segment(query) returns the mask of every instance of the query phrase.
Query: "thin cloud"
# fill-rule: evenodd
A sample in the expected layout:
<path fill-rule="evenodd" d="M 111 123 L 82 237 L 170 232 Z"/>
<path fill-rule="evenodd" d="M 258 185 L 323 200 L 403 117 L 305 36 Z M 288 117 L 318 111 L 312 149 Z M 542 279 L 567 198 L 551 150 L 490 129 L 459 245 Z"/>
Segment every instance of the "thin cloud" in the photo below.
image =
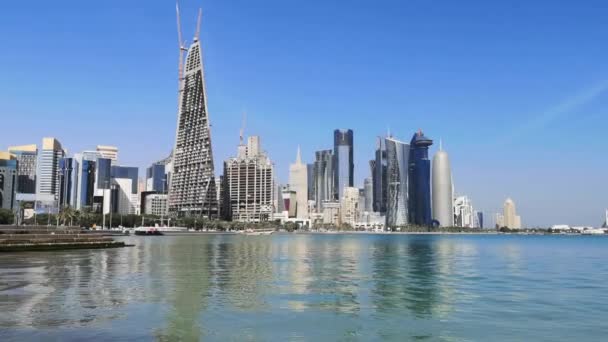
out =
<path fill-rule="evenodd" d="M 593 101 L 607 91 L 608 91 L 608 80 L 603 80 L 603 81 L 568 98 L 539 115 L 532 118 L 523 125 L 516 128 L 500 140 L 501 143 L 508 143 L 525 134 L 534 131 L 544 129 L 553 122 L 559 119 L 563 119 L 578 109 Z"/>

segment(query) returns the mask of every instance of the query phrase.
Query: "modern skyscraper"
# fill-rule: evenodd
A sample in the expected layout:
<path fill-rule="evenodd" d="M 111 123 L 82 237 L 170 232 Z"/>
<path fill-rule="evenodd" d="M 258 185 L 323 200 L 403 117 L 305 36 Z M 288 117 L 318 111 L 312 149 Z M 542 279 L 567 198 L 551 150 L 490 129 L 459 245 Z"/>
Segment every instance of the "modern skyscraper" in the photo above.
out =
<path fill-rule="evenodd" d="M 21 194 L 36 194 L 36 169 L 38 154 L 37 144 L 30 144 L 32 145 L 15 146 L 9 147 L 8 151 L 15 156 L 18 163 L 18 179 L 17 192 Z"/>
<path fill-rule="evenodd" d="M 118 148 L 113 146 L 97 145 L 96 150 L 101 156 L 101 157 L 106 159 L 110 159 L 112 163 L 112 165 L 117 165 L 118 161 Z"/>
<path fill-rule="evenodd" d="M 112 166 L 111 169 L 111 173 L 113 188 L 111 192 L 112 194 L 112 212 L 126 215 L 131 214 L 138 214 L 139 209 L 138 196 L 138 167 Z"/>
<path fill-rule="evenodd" d="M 48 206 L 55 206 L 58 199 L 59 191 L 58 176 L 59 164 L 59 160 L 65 156 L 65 152 L 57 139 L 53 138 L 43 138 L 42 147 L 37 165 L 37 175 L 36 179 L 37 183 L 36 200 Z"/>
<path fill-rule="evenodd" d="M 309 163 L 305 166 L 307 166 L 307 176 L 308 194 L 308 198 L 309 202 L 314 201 L 314 163 Z M 314 207 L 309 203 L 309 211 L 314 209 Z"/>
<path fill-rule="evenodd" d="M 409 218 L 411 224 L 423 226 L 431 226 L 432 222 L 431 199 L 431 185 L 430 176 L 431 168 L 430 161 L 428 157 L 428 148 L 432 145 L 433 141 L 425 136 L 421 130 L 415 133 L 411 140 L 410 147 L 409 177 Z"/>
<path fill-rule="evenodd" d="M 408 199 L 409 191 L 408 170 L 410 146 L 405 143 L 390 137 L 385 139 L 386 146 L 387 168 L 387 174 L 386 178 L 387 186 L 386 215 L 386 228 L 390 230 L 408 224 Z"/>
<path fill-rule="evenodd" d="M 296 192 L 296 217 L 302 219 L 308 218 L 308 184 L 307 165 L 302 162 L 300 148 L 298 147 L 296 159 L 295 163 L 290 165 L 289 172 L 289 181 L 290 189 Z"/>
<path fill-rule="evenodd" d="M 314 163 L 314 198 L 317 212 L 320 213 L 323 211 L 323 204 L 324 202 L 333 200 L 334 183 L 334 161 L 333 154 L 331 150 L 316 151 L 316 159 Z"/>
<path fill-rule="evenodd" d="M 334 200 L 340 200 L 343 195 L 343 191 L 345 187 L 353 187 L 354 183 L 354 173 L 353 132 L 352 130 L 342 130 L 338 129 L 334 131 L 334 156 L 335 160 L 334 167 Z"/>
<path fill-rule="evenodd" d="M 169 191 L 169 211 L 181 216 L 198 214 L 204 212 L 211 217 L 217 216 L 218 208 L 214 170 L 214 165 L 205 80 L 204 75 L 203 51 L 197 34 L 189 48 L 183 68 L 180 57 L 178 117 L 175 143 L 173 155 L 173 167 Z"/>
<path fill-rule="evenodd" d="M 13 210 L 15 209 L 15 199 L 18 182 L 17 184 L 18 174 L 18 162 L 14 155 L 7 152 L 0 152 L 0 208 L 4 209 Z"/>
<path fill-rule="evenodd" d="M 478 227 L 483 229 L 484 227 L 484 217 L 483 212 L 479 211 L 476 211 L 475 213 L 477 217 L 477 219 Z"/>
<path fill-rule="evenodd" d="M 224 199 L 227 207 L 222 209 L 227 219 L 246 222 L 252 222 L 267 221 L 273 212 L 275 188 L 274 181 L 274 165 L 268 157 L 261 149 L 259 137 L 249 137 L 247 146 L 239 145 L 237 157 L 228 159 L 224 163 Z"/>
<path fill-rule="evenodd" d="M 387 173 L 387 165 L 386 144 L 385 139 L 378 137 L 375 155 L 375 160 L 369 162 L 372 171 L 373 193 L 373 212 L 386 213 L 387 179 L 386 180 Z"/>
<path fill-rule="evenodd" d="M 453 192 L 451 168 L 448 155 L 442 148 L 440 143 L 440 148 L 433 158 L 432 173 L 432 212 L 434 221 L 437 221 L 438 225 L 442 227 L 450 227 L 454 225 L 453 196 Z"/>
<path fill-rule="evenodd" d="M 504 226 L 511 229 L 518 229 L 522 228 L 521 223 L 521 218 L 517 215 L 515 203 L 511 198 L 507 198 L 504 203 L 504 209 L 503 213 L 504 221 Z"/>
<path fill-rule="evenodd" d="M 98 166 L 98 158 L 96 153 L 83 152 L 74 154 L 73 159 L 73 172 L 75 176 L 74 186 L 76 191 L 74 196 L 73 207 L 79 210 L 86 208 L 93 209 L 95 194 L 96 177 Z M 108 166 L 108 178 L 110 172 L 109 165 L 111 160 L 107 160 Z"/>
<path fill-rule="evenodd" d="M 72 158 L 65 157 L 60 159 L 59 164 L 59 203 L 60 207 L 72 207 L 77 202 L 75 201 L 77 186 L 77 173 L 74 171 L 77 171 L 76 161 Z"/>
<path fill-rule="evenodd" d="M 166 193 L 168 189 L 167 184 L 165 165 L 160 163 L 155 163 L 146 169 L 146 182 L 145 191 L 149 192 L 151 191 L 159 193 Z"/>
<path fill-rule="evenodd" d="M 361 209 L 366 212 L 373 212 L 373 183 L 372 178 L 367 177 L 369 178 L 365 178 L 364 183 L 364 196 L 365 200 L 364 203 L 364 207 Z"/>
<path fill-rule="evenodd" d="M 477 228 L 477 217 L 471 202 L 468 196 L 458 196 L 454 201 L 454 216 L 455 220 L 454 225 L 458 227 L 469 228 Z"/>

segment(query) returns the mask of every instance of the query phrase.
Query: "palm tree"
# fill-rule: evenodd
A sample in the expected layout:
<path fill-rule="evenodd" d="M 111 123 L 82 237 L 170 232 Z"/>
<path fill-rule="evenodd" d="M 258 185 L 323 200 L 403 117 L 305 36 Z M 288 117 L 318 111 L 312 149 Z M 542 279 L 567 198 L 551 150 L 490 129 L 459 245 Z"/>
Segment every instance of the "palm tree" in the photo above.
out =
<path fill-rule="evenodd" d="M 73 209 L 69 206 L 64 206 L 60 211 L 58 215 L 59 215 L 59 220 L 63 221 L 63 225 L 65 226 L 67 222 L 68 221 L 73 222 L 73 218 L 75 217 L 75 213 Z"/>

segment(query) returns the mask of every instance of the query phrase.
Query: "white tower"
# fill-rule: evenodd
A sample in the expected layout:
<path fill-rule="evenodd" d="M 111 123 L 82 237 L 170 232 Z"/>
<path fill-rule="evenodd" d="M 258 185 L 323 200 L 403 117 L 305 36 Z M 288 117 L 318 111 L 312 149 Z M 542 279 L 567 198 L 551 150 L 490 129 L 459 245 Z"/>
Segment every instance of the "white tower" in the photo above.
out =
<path fill-rule="evenodd" d="M 432 209 L 433 219 L 439 222 L 440 227 L 449 227 L 454 225 L 453 208 L 453 192 L 451 168 L 448 155 L 444 150 L 443 152 L 441 141 L 440 144 L 440 149 L 434 156 L 432 164 Z"/>
<path fill-rule="evenodd" d="M 302 219 L 308 218 L 308 186 L 307 165 L 302 162 L 300 148 L 298 147 L 296 159 L 295 163 L 290 165 L 289 171 L 289 181 L 290 189 L 296 192 L 296 217 Z"/>

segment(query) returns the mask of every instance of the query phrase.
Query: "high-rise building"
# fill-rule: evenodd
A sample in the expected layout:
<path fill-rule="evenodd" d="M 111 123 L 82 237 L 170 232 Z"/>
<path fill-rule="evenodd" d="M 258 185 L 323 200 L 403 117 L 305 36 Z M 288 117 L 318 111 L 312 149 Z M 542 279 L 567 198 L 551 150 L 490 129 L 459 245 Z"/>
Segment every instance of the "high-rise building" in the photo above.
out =
<path fill-rule="evenodd" d="M 334 160 L 332 150 L 324 150 L 315 152 L 316 159 L 314 163 L 314 199 L 317 211 L 320 214 L 323 210 L 323 203 L 326 201 L 333 201 L 334 181 Z"/>
<path fill-rule="evenodd" d="M 168 211 L 167 204 L 167 194 L 147 194 L 144 198 L 145 201 L 144 212 L 147 215 L 151 215 L 160 216 L 167 215 Z"/>
<path fill-rule="evenodd" d="M 237 157 L 229 159 L 224 162 L 224 199 L 227 206 L 221 210 L 225 213 L 226 218 L 238 221 L 251 222 L 267 221 L 273 212 L 275 188 L 274 181 L 274 166 L 268 156 L 261 149 L 259 137 L 249 137 L 247 146 L 239 144 Z"/>
<path fill-rule="evenodd" d="M 608 228 L 608 209 L 606 209 L 605 214 L 605 219 L 604 223 L 602 227 L 604 228 Z"/>
<path fill-rule="evenodd" d="M 454 211 L 454 216 L 455 220 L 454 225 L 458 227 L 469 228 L 477 228 L 477 217 L 471 202 L 468 196 L 460 196 L 455 198 L 453 207 Z"/>
<path fill-rule="evenodd" d="M 101 156 L 101 157 L 106 159 L 110 159 L 112 163 L 112 165 L 117 165 L 118 163 L 118 148 L 113 146 L 97 145 L 96 150 Z"/>
<path fill-rule="evenodd" d="M 520 216 L 517 215 L 515 203 L 511 198 L 507 198 L 504 203 L 504 209 L 503 213 L 504 221 L 503 223 L 505 227 L 512 229 L 518 229 L 522 228 Z"/>
<path fill-rule="evenodd" d="M 484 216 L 482 211 L 476 211 L 475 214 L 477 218 L 477 227 L 483 229 L 484 227 Z"/>
<path fill-rule="evenodd" d="M 307 166 L 307 178 L 308 194 L 308 198 L 309 202 L 312 201 L 314 202 L 314 163 L 308 163 Z M 314 207 L 309 205 L 309 212 L 314 209 Z"/>
<path fill-rule="evenodd" d="M 296 217 L 299 218 L 304 219 L 308 218 L 308 178 L 307 171 L 308 169 L 306 164 L 302 163 L 300 148 L 298 147 L 296 159 L 295 163 L 290 165 L 289 170 L 289 181 L 290 189 L 296 192 Z"/>
<path fill-rule="evenodd" d="M 354 187 L 345 187 L 340 203 L 340 208 L 341 220 L 342 224 L 347 224 L 354 228 L 360 213 L 359 208 L 359 196 L 360 192 L 358 188 Z"/>
<path fill-rule="evenodd" d="M 58 178 L 59 160 L 65 156 L 65 152 L 57 139 L 53 138 L 44 138 L 42 144 L 42 148 L 39 155 L 39 159 L 37 165 L 37 174 L 36 179 L 37 183 L 36 200 L 47 206 L 56 207 L 56 202 L 58 201 L 59 189 Z"/>
<path fill-rule="evenodd" d="M 166 172 L 165 165 L 160 163 L 155 163 L 146 169 L 145 191 L 151 191 L 159 193 L 166 193 L 168 188 L 167 187 L 167 177 Z"/>
<path fill-rule="evenodd" d="M 75 191 L 73 196 L 71 205 L 76 209 L 81 210 L 87 208 L 93 210 L 97 169 L 98 154 L 85 151 L 86 152 L 74 154 L 72 164 L 74 178 L 73 185 Z M 108 168 L 109 166 L 109 159 L 108 161 Z"/>
<path fill-rule="evenodd" d="M 432 208 L 433 220 L 441 227 L 450 227 L 454 225 L 453 196 L 452 176 L 448 153 L 443 150 L 440 143 L 440 148 L 433 158 L 432 171 Z"/>
<path fill-rule="evenodd" d="M 366 212 L 373 212 L 373 183 L 372 178 L 369 178 L 369 177 L 364 179 L 364 185 L 363 192 L 365 200 L 364 203 L 364 207 L 361 209 Z"/>
<path fill-rule="evenodd" d="M 17 192 L 20 194 L 36 194 L 36 169 L 38 154 L 37 144 L 30 144 L 32 145 L 15 146 L 9 147 L 8 151 L 15 156 L 18 163 L 18 179 Z"/>
<path fill-rule="evenodd" d="M 431 199 L 431 184 L 430 177 L 431 168 L 430 161 L 428 157 L 428 149 L 434 142 L 425 136 L 420 129 L 412 138 L 410 145 L 409 180 L 409 214 L 410 223 L 421 226 L 431 226 L 432 222 Z"/>
<path fill-rule="evenodd" d="M 111 166 L 112 190 L 111 188 L 112 198 L 112 212 L 125 215 L 132 214 L 138 214 L 139 209 L 138 184 L 138 167 Z"/>
<path fill-rule="evenodd" d="M 74 206 L 76 202 L 77 182 L 77 162 L 72 158 L 64 157 L 59 160 L 59 171 L 58 169 L 59 177 L 59 203 L 60 207 L 70 207 Z"/>
<path fill-rule="evenodd" d="M 15 198 L 18 185 L 17 178 L 18 180 L 18 161 L 12 153 L 4 152 L 0 152 L 0 208 L 4 209 L 13 210 L 15 209 Z"/>
<path fill-rule="evenodd" d="M 342 198 L 344 189 L 346 187 L 353 187 L 354 183 L 354 170 L 353 131 L 349 129 L 345 130 L 341 129 L 334 130 L 334 156 L 335 160 L 334 167 L 334 199 L 339 200 Z"/>
<path fill-rule="evenodd" d="M 387 172 L 387 165 L 386 144 L 385 139 L 378 137 L 375 155 L 375 160 L 370 161 L 370 165 L 372 174 L 373 190 L 373 212 L 386 213 L 387 179 L 386 180 Z"/>
<path fill-rule="evenodd" d="M 214 176 L 214 165 L 205 80 L 202 47 L 198 36 L 195 36 L 193 42 L 188 49 L 183 70 L 180 62 L 180 75 L 178 117 L 175 142 L 172 163 L 172 171 L 169 189 L 169 211 L 181 216 L 205 213 L 210 217 L 216 217 L 218 212 L 217 193 L 216 184 Z"/>
<path fill-rule="evenodd" d="M 386 229 L 394 229 L 400 226 L 404 226 L 408 224 L 408 197 L 409 193 L 408 188 L 409 184 L 408 179 L 408 170 L 410 146 L 405 143 L 390 137 L 385 139 L 386 146 L 387 168 L 387 174 L 386 178 L 387 186 L 386 215 Z"/>

